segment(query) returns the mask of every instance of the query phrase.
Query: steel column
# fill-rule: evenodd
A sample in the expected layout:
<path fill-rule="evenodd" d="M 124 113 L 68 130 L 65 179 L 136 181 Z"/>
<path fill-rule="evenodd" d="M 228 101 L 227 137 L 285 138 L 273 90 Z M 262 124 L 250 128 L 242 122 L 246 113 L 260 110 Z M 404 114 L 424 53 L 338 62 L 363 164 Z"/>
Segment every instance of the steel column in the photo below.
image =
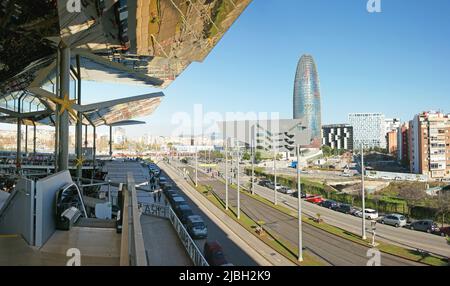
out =
<path fill-rule="evenodd" d="M 59 127 L 59 158 L 58 171 L 63 171 L 68 170 L 69 156 L 69 114 L 68 110 L 64 110 L 61 114 L 61 107 L 62 106 L 58 105 Z M 59 95 L 60 99 L 69 98 L 70 94 L 70 49 L 65 43 L 61 42 L 59 46 L 60 54 L 60 91 Z"/>
<path fill-rule="evenodd" d="M 112 136 L 112 127 L 110 124 L 109 128 L 110 126 L 110 130 L 109 134 L 110 133 L 109 148 L 109 152 L 111 159 L 113 154 L 113 150 L 112 143 L 113 145 L 112 139 L 113 141 Z"/>
<path fill-rule="evenodd" d="M 82 114 L 79 110 L 77 113 L 76 134 L 76 155 L 78 160 L 82 160 Z M 80 65 L 80 60 L 79 55 L 76 56 L 77 72 L 76 76 L 77 78 L 77 104 L 81 106 L 81 86 Z M 77 162 L 77 177 L 79 180 L 82 176 L 82 164 L 79 163 L 81 162 Z"/>

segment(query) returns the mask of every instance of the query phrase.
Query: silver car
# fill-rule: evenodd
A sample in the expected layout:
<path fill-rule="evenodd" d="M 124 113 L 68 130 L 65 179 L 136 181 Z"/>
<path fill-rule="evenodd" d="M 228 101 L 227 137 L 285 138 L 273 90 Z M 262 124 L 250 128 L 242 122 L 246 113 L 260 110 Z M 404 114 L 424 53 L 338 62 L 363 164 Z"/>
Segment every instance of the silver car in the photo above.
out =
<path fill-rule="evenodd" d="M 398 214 L 390 214 L 388 215 L 387 215 L 381 219 L 381 223 L 384 224 L 391 225 L 397 227 L 401 227 L 406 226 L 407 222 L 406 217 L 402 215 Z"/>

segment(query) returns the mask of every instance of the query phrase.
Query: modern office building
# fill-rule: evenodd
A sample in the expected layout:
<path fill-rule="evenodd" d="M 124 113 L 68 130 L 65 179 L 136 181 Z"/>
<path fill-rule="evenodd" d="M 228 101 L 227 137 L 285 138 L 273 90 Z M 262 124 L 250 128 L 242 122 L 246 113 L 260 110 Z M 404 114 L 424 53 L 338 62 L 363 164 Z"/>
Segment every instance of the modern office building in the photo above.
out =
<path fill-rule="evenodd" d="M 228 139 L 231 147 L 236 144 L 236 140 L 243 146 L 249 147 L 254 146 L 262 152 L 271 153 L 278 153 L 283 157 L 289 159 L 295 157 L 295 145 L 303 146 L 308 145 L 311 134 L 310 130 L 306 127 L 306 123 L 300 119 L 280 119 L 282 120 L 234 121 L 222 122 L 218 123 L 224 141 Z"/>
<path fill-rule="evenodd" d="M 405 123 L 399 127 L 397 131 L 397 161 L 401 164 L 407 166 L 409 166 L 409 124 Z"/>
<path fill-rule="evenodd" d="M 450 178 L 450 114 L 444 114 L 440 112 L 432 112 L 424 112 L 417 115 L 410 121 L 409 136 L 410 150 L 409 154 L 410 162 L 410 169 L 412 173 L 427 175 L 431 178 L 435 179 L 446 178 Z"/>
<path fill-rule="evenodd" d="M 293 111 L 294 119 L 303 119 L 311 131 L 310 146 L 311 147 L 319 148 L 321 140 L 321 105 L 320 82 L 316 65 L 312 56 L 310 55 L 303 55 L 299 61 L 296 73 L 294 86 L 293 107 Z"/>
<path fill-rule="evenodd" d="M 346 124 L 338 124 L 334 125 L 326 125 L 322 127 L 322 135 L 321 133 L 322 141 L 322 145 L 325 145 L 335 149 L 353 150 L 353 126 Z"/>
<path fill-rule="evenodd" d="M 381 148 L 386 148 L 385 127 L 385 118 L 384 114 L 378 113 L 353 113 L 348 115 L 348 120 L 349 124 L 353 127 L 353 144 L 354 148 L 360 148 L 361 144 L 364 144 L 364 148 L 372 148 L 376 147 Z"/>

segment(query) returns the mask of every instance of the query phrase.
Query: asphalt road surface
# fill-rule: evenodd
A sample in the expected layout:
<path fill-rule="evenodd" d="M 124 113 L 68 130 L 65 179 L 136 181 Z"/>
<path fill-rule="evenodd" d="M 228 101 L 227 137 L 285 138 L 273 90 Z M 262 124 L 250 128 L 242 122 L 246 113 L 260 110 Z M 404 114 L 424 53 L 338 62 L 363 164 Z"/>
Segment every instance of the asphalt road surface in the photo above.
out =
<path fill-rule="evenodd" d="M 303 244 L 307 251 L 315 255 L 328 265 L 343 266 L 349 266 L 353 265 L 360 266 L 366 266 L 368 261 L 367 253 L 369 248 L 331 234 L 306 224 L 303 224 Z M 256 221 L 265 221 L 265 227 L 272 231 L 293 245 L 298 245 L 298 223 L 296 219 L 263 203 L 248 196 L 241 194 L 241 209 L 251 218 Z M 225 183 L 214 178 L 199 171 L 198 175 L 199 183 L 212 186 L 217 195 L 224 199 L 225 197 Z M 422 265 L 417 263 L 390 255 L 381 253 L 381 263 L 383 266 Z M 229 202 L 231 206 L 236 206 L 236 191 L 230 188 L 229 197 Z M 195 170 L 192 167 L 184 165 L 183 168 L 186 168 L 191 174 L 195 174 Z M 176 162 L 172 161 L 172 164 Z"/>

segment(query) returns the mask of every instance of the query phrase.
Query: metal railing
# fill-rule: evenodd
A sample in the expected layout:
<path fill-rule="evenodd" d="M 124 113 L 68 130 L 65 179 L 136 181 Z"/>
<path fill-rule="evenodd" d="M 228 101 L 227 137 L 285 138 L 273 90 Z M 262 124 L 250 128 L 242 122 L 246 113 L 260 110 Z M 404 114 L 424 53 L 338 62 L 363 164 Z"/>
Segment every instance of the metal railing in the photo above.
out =
<path fill-rule="evenodd" d="M 141 203 L 139 204 L 142 214 L 151 216 L 155 216 L 163 218 L 168 219 L 171 223 L 194 265 L 195 266 L 210 266 L 207 262 L 202 253 L 191 237 L 188 232 L 171 207 L 157 204 L 147 203 Z"/>
<path fill-rule="evenodd" d="M 122 219 L 123 223 L 122 231 L 121 250 L 121 265 L 126 266 L 148 266 L 141 224 L 140 221 L 140 212 L 138 207 L 135 184 L 133 176 L 129 173 L 128 175 L 127 184 L 123 186 L 122 191 L 124 201 L 123 208 L 123 215 Z"/>

